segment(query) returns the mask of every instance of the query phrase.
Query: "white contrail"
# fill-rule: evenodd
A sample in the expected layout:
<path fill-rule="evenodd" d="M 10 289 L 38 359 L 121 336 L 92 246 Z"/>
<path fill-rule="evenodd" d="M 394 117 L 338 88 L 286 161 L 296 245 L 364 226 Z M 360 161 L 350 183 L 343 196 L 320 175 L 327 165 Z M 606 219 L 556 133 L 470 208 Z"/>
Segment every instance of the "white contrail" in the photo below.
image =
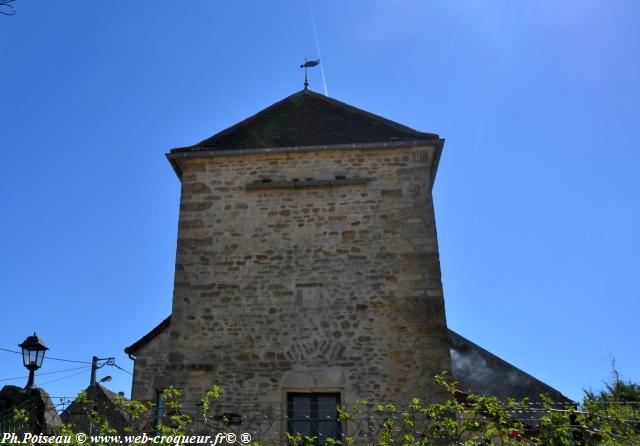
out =
<path fill-rule="evenodd" d="M 321 60 L 320 67 L 324 90 L 325 96 L 329 97 L 323 66 L 323 60 L 321 54 L 319 41 L 317 29 L 315 21 L 314 14 L 312 6 L 312 0 L 308 0 L 308 3 L 312 22 L 314 33 L 317 51 L 319 59 Z"/>

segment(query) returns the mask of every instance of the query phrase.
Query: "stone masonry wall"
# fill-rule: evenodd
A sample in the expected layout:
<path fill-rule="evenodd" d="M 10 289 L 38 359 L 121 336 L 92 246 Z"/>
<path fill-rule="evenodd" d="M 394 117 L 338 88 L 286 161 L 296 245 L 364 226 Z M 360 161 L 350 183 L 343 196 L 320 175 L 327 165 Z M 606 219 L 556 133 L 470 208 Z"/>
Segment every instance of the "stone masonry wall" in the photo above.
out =
<path fill-rule="evenodd" d="M 139 349 L 136 353 L 135 367 L 133 380 L 132 393 L 132 399 L 146 401 L 155 401 L 156 390 L 162 390 L 168 385 L 166 380 L 167 376 L 166 370 L 169 344 L 169 329 L 168 327 L 149 342 Z"/>
<path fill-rule="evenodd" d="M 185 390 L 187 398 L 196 399 L 214 383 L 224 387 L 226 399 L 282 402 L 288 390 L 341 391 L 344 403 L 358 399 L 408 401 L 411 396 L 427 397 L 439 394 L 431 376 L 450 367 L 450 362 L 431 189 L 431 168 L 435 153 L 434 146 L 394 149 L 326 151 L 215 157 L 178 160 L 183 174 L 173 307 L 168 356 L 169 382 Z M 371 179 L 367 184 L 317 187 L 246 190 L 246 185 L 262 178 L 277 181 L 334 179 L 338 176 Z"/>

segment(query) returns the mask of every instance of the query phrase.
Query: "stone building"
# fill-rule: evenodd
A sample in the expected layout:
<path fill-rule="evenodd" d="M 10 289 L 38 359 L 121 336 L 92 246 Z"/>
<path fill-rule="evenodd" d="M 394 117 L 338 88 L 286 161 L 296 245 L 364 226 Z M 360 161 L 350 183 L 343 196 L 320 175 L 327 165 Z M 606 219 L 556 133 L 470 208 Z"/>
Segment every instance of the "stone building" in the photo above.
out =
<path fill-rule="evenodd" d="M 432 194 L 432 189 L 444 141 L 438 135 L 415 130 L 305 89 L 280 101 L 253 116 L 193 146 L 171 150 L 167 156 L 182 184 L 172 314 L 154 329 L 125 350 L 135 360 L 132 399 L 152 400 L 169 384 L 185 390 L 187 399 L 197 399 L 214 383 L 224 388 L 227 397 L 250 402 L 278 402 L 293 412 L 319 404 L 331 405 L 365 399 L 372 401 L 409 401 L 411 397 L 438 398 L 441 390 L 433 383 L 433 375 L 449 369 L 471 390 L 479 387 L 473 371 L 483 367 L 482 391 L 500 390 L 523 394 L 541 391 L 560 397 L 559 393 L 447 329 Z"/>
<path fill-rule="evenodd" d="M 107 421 L 110 427 L 121 433 L 125 433 L 127 428 L 132 426 L 133 422 L 132 418 L 124 408 L 126 399 L 123 393 L 115 393 L 99 383 L 95 383 L 95 387 L 90 385 L 84 390 L 84 398 L 77 398 L 63 410 L 60 416 L 63 423 L 72 426 L 74 430 L 82 432 L 95 432 L 91 426 L 92 422 L 90 414 L 94 412 Z M 95 427 L 96 422 L 95 419 L 93 422 Z"/>

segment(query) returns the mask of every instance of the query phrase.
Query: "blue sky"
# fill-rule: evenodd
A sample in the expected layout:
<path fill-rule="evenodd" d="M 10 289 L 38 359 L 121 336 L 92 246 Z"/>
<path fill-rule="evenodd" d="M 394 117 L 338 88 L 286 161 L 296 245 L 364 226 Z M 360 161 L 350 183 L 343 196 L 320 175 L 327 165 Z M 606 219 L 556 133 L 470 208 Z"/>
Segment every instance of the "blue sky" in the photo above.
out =
<path fill-rule="evenodd" d="M 640 136 L 640 3 L 634 0 L 412 1 L 311 1 L 329 96 L 423 131 L 438 133 L 447 140 L 434 191 L 448 323 L 456 331 L 572 397 L 580 399 L 584 387 L 600 388 L 609 377 L 613 357 L 623 378 L 640 381 L 640 361 L 638 353 L 640 185 L 638 143 Z M 301 61 L 318 56 L 308 0 L 289 1 L 91 2 L 80 0 L 55 2 L 15 0 L 16 15 L 0 16 L 1 60 L 0 141 L 4 166 L 0 183 L 0 293 L 2 313 L 0 347 L 12 349 L 34 330 L 46 340 L 52 357 L 90 362 L 91 356 L 114 356 L 118 365 L 130 371 L 133 365 L 122 351 L 170 313 L 180 185 L 164 156 L 170 148 L 194 144 L 302 88 Z M 46 388 L 53 395 L 74 395 L 89 382 L 88 368 L 37 377 Z M 0 351 L 0 379 L 26 376 L 17 355 Z M 130 375 L 106 366 L 98 376 L 113 375 L 112 390 L 130 392 Z M 42 374 L 84 365 L 46 360 Z M 310 71 L 311 88 L 323 93 L 321 73 Z M 25 384 L 23 378 L 0 383 Z"/>

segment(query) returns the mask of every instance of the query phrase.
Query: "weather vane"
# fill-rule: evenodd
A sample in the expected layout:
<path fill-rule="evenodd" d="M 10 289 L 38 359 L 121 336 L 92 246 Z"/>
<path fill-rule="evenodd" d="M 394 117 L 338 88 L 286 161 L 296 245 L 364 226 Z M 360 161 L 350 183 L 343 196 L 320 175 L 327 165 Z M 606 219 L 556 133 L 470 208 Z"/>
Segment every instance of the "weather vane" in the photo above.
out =
<path fill-rule="evenodd" d="M 301 65 L 300 64 L 300 68 L 304 68 L 305 72 L 305 74 L 304 89 L 307 90 L 309 85 L 307 77 L 307 69 L 313 67 L 314 67 L 320 64 L 320 59 L 309 61 L 306 60 L 306 57 L 305 59 L 305 63 Z"/>

